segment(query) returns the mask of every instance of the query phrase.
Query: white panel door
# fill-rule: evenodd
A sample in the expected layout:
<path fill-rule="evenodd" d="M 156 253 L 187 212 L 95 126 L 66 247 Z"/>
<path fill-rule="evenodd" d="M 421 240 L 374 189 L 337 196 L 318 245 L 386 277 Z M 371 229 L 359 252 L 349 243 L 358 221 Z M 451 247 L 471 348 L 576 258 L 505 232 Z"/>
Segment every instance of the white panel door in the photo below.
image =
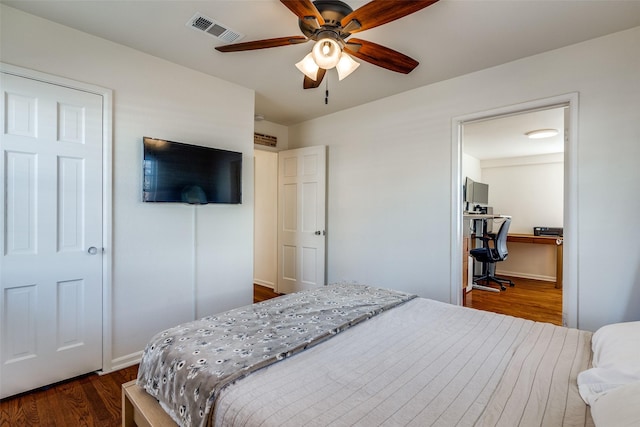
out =
<path fill-rule="evenodd" d="M 278 152 L 278 280 L 276 292 L 289 293 L 324 285 L 325 280 L 326 162 L 326 146 L 317 146 Z"/>
<path fill-rule="evenodd" d="M 100 369 L 102 362 L 102 96 L 3 73 L 0 77 L 2 100 L 2 129 L 0 145 L 0 193 L 3 203 L 0 219 L 0 281 L 0 398 Z"/>

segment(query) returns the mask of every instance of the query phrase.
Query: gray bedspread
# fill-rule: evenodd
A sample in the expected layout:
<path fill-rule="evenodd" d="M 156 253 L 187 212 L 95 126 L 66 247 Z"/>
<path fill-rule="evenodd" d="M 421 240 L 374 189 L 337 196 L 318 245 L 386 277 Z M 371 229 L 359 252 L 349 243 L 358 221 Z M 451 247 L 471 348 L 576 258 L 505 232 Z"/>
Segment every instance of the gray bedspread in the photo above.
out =
<path fill-rule="evenodd" d="M 186 323 L 159 333 L 151 339 L 144 351 L 139 370 L 137 383 L 158 400 L 162 406 L 180 426 L 201 426 L 207 424 L 211 409 L 221 389 L 252 372 L 286 358 L 318 343 L 352 326 L 411 299 L 413 295 L 361 285 L 345 284 L 336 284 L 309 291 L 293 294 Z"/>
<path fill-rule="evenodd" d="M 317 346 L 256 372 L 222 391 L 216 403 L 213 425 L 226 427 L 373 426 L 480 426 L 529 427 L 594 426 L 589 410 L 578 394 L 576 375 L 591 363 L 590 332 L 567 328 L 416 298 L 348 330 Z"/>

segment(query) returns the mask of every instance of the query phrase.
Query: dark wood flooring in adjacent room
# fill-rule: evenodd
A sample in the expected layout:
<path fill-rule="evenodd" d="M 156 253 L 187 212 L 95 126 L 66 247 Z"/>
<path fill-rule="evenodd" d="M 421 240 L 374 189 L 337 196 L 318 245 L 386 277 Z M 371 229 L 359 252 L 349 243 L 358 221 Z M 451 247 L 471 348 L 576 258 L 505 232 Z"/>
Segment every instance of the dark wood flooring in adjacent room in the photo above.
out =
<path fill-rule="evenodd" d="M 498 293 L 480 290 L 474 290 L 467 294 L 466 306 L 482 310 L 495 312 L 558 325 L 562 325 L 562 289 L 555 289 L 555 282 L 550 282 L 521 278 L 509 277 L 515 283 L 515 287 L 507 286 L 507 290 Z"/>
<path fill-rule="evenodd" d="M 555 289 L 555 282 L 551 282 L 520 278 L 509 277 L 517 286 L 507 288 L 507 290 L 497 293 L 479 290 L 475 290 L 467 294 L 467 307 L 525 318 L 531 320 L 551 323 L 557 325 L 562 325 L 562 289 Z M 254 303 L 280 296 L 271 289 L 260 285 L 254 285 Z"/>

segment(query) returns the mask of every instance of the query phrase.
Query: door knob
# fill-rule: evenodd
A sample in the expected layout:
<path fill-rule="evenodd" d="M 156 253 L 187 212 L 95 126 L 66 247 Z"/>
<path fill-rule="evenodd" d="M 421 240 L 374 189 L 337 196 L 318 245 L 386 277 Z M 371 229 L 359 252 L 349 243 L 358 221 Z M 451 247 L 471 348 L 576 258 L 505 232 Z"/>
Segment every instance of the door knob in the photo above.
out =
<path fill-rule="evenodd" d="M 87 251 L 89 253 L 87 254 L 93 255 L 97 254 L 98 251 L 96 247 L 92 246 L 93 247 L 89 247 Z"/>
<path fill-rule="evenodd" d="M 322 231 L 320 230 L 316 230 L 314 234 L 318 236 L 323 235 L 327 234 L 326 233 L 323 229 Z"/>

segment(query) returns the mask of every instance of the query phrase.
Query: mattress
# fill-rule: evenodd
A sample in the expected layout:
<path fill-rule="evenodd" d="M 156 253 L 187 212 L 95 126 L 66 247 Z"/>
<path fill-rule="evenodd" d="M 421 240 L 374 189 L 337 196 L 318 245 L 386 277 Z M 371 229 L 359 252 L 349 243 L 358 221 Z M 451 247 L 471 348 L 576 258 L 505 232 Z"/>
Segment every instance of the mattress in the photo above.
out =
<path fill-rule="evenodd" d="M 418 297 L 341 333 L 331 339 L 281 362 L 262 369 L 222 390 L 215 404 L 211 425 L 223 426 L 464 426 L 593 426 L 589 409 L 579 395 L 576 383 L 577 373 L 589 367 L 591 359 L 590 341 L 591 333 L 442 303 Z"/>
<path fill-rule="evenodd" d="M 584 331 L 456 306 L 392 291 L 357 285 L 342 284 L 286 296 L 208 317 L 161 332 L 147 346 L 140 367 L 138 384 L 157 399 L 167 413 L 180 425 L 233 426 L 528 426 L 594 426 L 589 409 L 580 396 L 576 381 L 578 373 L 592 366 L 591 332 Z"/>

